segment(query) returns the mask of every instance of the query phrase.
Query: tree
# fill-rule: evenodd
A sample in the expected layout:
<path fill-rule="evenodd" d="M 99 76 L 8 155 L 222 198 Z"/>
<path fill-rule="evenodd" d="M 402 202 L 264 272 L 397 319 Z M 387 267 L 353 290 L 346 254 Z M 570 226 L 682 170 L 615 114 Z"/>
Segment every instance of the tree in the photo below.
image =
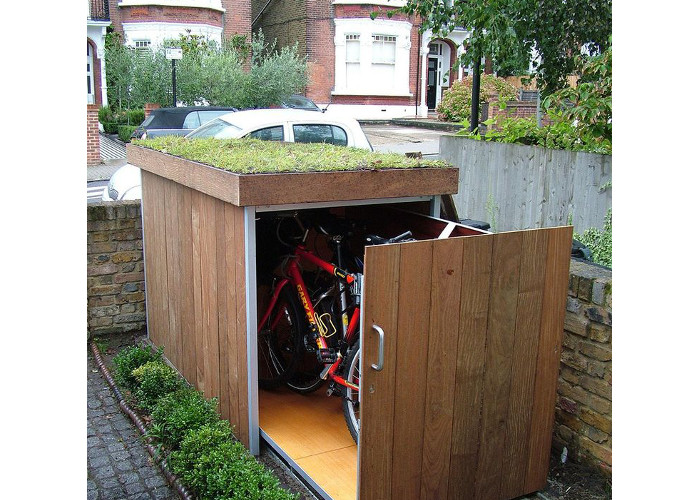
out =
<path fill-rule="evenodd" d="M 464 66 L 472 66 L 473 74 L 471 124 L 472 131 L 478 128 L 480 78 L 482 57 L 503 58 L 503 54 L 523 52 L 523 42 L 516 30 L 516 19 L 512 17 L 511 0 L 454 0 L 453 2 L 429 0 L 408 0 L 405 6 L 399 10 L 409 15 L 418 14 L 422 20 L 421 31 L 431 30 L 436 36 L 446 36 L 458 26 L 470 30 L 470 36 L 458 63 Z"/>
<path fill-rule="evenodd" d="M 464 66 L 472 65 L 473 73 L 479 74 L 481 57 L 490 57 L 494 62 L 495 67 L 502 67 L 508 71 L 520 64 L 516 62 L 526 54 L 535 53 L 535 71 L 538 87 L 548 94 L 564 86 L 568 75 L 575 69 L 575 58 L 584 50 L 591 54 L 602 53 L 608 46 L 612 28 L 612 9 L 611 0 L 429 0 L 409 0 L 399 11 L 420 16 L 422 32 L 429 29 L 437 36 L 446 36 L 456 27 L 462 27 L 470 31 L 470 37 L 465 43 L 465 50 L 459 63 Z M 474 95 L 479 95 L 475 88 Z"/>
<path fill-rule="evenodd" d="M 297 47 L 287 47 L 280 50 L 275 50 L 275 44 L 267 45 L 260 31 L 253 38 L 251 44 L 247 44 L 244 37 L 237 35 L 225 40 L 220 46 L 198 35 L 184 34 L 178 39 L 167 40 L 154 50 L 137 50 L 124 45 L 117 34 L 106 45 L 108 93 L 110 102 L 121 108 L 130 107 L 141 107 L 147 102 L 154 102 L 166 106 L 172 105 L 171 62 L 165 58 L 165 47 L 179 47 L 183 49 L 183 58 L 176 63 L 177 101 L 186 105 L 208 104 L 218 106 L 231 106 L 239 108 L 266 107 L 277 104 L 294 93 L 302 91 L 308 82 L 306 59 L 297 55 Z M 249 70 L 244 66 L 250 55 Z"/>

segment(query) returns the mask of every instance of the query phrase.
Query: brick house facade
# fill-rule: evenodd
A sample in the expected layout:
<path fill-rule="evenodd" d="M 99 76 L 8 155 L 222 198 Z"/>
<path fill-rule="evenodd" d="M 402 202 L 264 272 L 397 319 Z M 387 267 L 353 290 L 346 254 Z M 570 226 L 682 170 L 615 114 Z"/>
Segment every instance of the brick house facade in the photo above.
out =
<path fill-rule="evenodd" d="M 419 21 L 416 17 L 396 14 L 390 18 L 384 13 L 404 4 L 402 0 L 377 1 L 332 0 L 252 0 L 252 31 L 262 30 L 266 40 L 276 39 L 278 46 L 289 46 L 296 43 L 300 53 L 308 58 L 310 81 L 306 95 L 323 107 L 327 105 L 359 119 L 393 118 L 407 116 L 424 116 L 439 103 L 444 90 L 464 75 L 464 69 L 451 70 L 467 36 L 467 32 L 456 30 L 444 39 L 435 39 L 430 32 L 419 34 Z M 376 11 L 381 13 L 373 21 L 369 14 Z"/>
<path fill-rule="evenodd" d="M 127 45 L 143 48 L 159 46 L 165 39 L 176 38 L 188 32 L 221 42 L 223 38 L 238 34 L 245 35 L 249 40 L 251 33 L 251 17 L 250 0 L 88 0 L 87 26 L 88 84 L 88 104 L 107 105 L 106 84 L 104 66 L 104 45 L 107 28 L 111 25 L 115 31 L 122 34 Z"/>

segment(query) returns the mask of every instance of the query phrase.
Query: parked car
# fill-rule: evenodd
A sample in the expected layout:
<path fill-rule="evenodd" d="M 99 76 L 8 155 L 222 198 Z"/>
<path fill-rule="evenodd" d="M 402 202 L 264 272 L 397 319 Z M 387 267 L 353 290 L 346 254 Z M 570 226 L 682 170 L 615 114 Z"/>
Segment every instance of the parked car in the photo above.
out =
<path fill-rule="evenodd" d="M 231 107 L 190 106 L 186 107 L 180 107 L 158 108 L 152 111 L 142 124 L 138 126 L 132 134 L 131 138 L 142 138 L 166 135 L 185 135 L 212 119 L 224 114 L 237 111 L 237 108 Z"/>
<path fill-rule="evenodd" d="M 357 120 L 330 113 L 318 114 L 296 109 L 255 109 L 222 115 L 195 130 L 185 137 L 192 138 L 217 138 L 221 139 L 251 137 L 263 140 L 271 140 L 289 142 L 324 143 L 372 150 L 373 149 Z"/>
<path fill-rule="evenodd" d="M 283 101 L 281 107 L 285 108 L 300 109 L 315 111 L 325 112 L 325 109 L 318 108 L 320 107 L 310 99 L 304 96 L 296 94 L 293 94 L 287 99 Z"/>
<path fill-rule="evenodd" d="M 285 142 L 328 143 L 340 146 L 354 147 L 371 150 L 373 149 L 357 120 L 329 113 L 311 113 L 307 111 L 295 109 L 257 109 L 228 113 L 210 121 L 188 134 L 186 138 L 217 138 L 221 139 L 250 137 L 265 140 Z M 127 164 L 118 169 L 112 176 L 103 193 L 102 201 L 111 201 L 141 199 L 141 183 L 140 168 Z"/>

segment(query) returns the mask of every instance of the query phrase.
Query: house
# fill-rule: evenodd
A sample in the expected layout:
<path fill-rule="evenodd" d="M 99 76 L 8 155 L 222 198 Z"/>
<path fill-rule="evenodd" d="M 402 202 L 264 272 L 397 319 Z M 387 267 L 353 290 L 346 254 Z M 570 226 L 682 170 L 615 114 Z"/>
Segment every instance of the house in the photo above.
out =
<path fill-rule="evenodd" d="M 468 37 L 468 31 L 457 29 L 444 38 L 434 37 L 430 31 L 420 34 L 418 19 L 398 13 L 390 17 L 385 12 L 401 6 L 406 0 L 372 0 L 361 2 L 357 0 L 323 0 L 313 1 L 287 0 L 88 0 L 88 103 L 107 105 L 104 63 L 104 39 L 108 25 L 123 35 L 126 44 L 138 48 L 156 47 L 166 40 L 188 32 L 218 41 L 235 34 L 244 34 L 249 38 L 252 31 L 262 30 L 267 41 L 277 40 L 277 47 L 297 45 L 300 53 L 308 58 L 310 82 L 305 93 L 314 101 L 359 119 L 376 119 L 412 116 L 427 116 L 439 103 L 445 90 L 455 81 L 464 77 L 465 68 L 452 69 Z M 381 12 L 373 21 L 369 15 L 375 11 Z"/>
<path fill-rule="evenodd" d="M 434 37 L 431 32 L 419 33 L 419 22 L 415 17 L 397 13 L 389 17 L 385 13 L 404 4 L 404 0 L 367 1 L 349 0 L 320 0 L 316 1 L 284 0 L 252 0 L 252 31 L 262 30 L 266 40 L 276 39 L 279 47 L 297 44 L 300 53 L 308 57 L 310 80 L 306 95 L 321 105 L 329 105 L 359 119 L 375 119 L 414 116 L 424 117 L 438 105 L 446 88 L 464 76 L 464 68 L 452 69 L 468 37 L 468 31 L 457 29 L 445 38 Z M 374 10 L 380 13 L 373 21 L 369 16 Z"/>
<path fill-rule="evenodd" d="M 127 45 L 144 49 L 161 45 L 164 40 L 177 38 L 182 34 L 189 33 L 202 36 L 220 43 L 223 37 L 227 37 L 237 34 L 243 34 L 250 39 L 250 0 L 88 0 L 87 41 L 88 63 L 88 104 L 107 105 L 104 63 L 104 41 L 107 29 L 111 25 L 115 31 L 122 34 Z"/>

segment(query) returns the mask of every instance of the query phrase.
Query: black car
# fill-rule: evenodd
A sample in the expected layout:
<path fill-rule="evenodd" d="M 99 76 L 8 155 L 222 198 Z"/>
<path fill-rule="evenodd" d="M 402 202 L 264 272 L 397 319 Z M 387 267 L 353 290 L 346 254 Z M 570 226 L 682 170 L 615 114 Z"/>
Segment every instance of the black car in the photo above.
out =
<path fill-rule="evenodd" d="M 285 108 L 302 109 L 314 111 L 326 111 L 320 109 L 313 101 L 304 96 L 296 94 L 293 94 L 287 99 L 282 102 L 281 107 Z"/>
<path fill-rule="evenodd" d="M 229 107 L 189 106 L 187 107 L 180 107 L 160 108 L 154 109 L 144 122 L 135 129 L 130 138 L 140 138 L 153 137 L 167 135 L 178 135 L 183 136 L 207 122 L 224 114 L 237 111 L 237 108 Z"/>

